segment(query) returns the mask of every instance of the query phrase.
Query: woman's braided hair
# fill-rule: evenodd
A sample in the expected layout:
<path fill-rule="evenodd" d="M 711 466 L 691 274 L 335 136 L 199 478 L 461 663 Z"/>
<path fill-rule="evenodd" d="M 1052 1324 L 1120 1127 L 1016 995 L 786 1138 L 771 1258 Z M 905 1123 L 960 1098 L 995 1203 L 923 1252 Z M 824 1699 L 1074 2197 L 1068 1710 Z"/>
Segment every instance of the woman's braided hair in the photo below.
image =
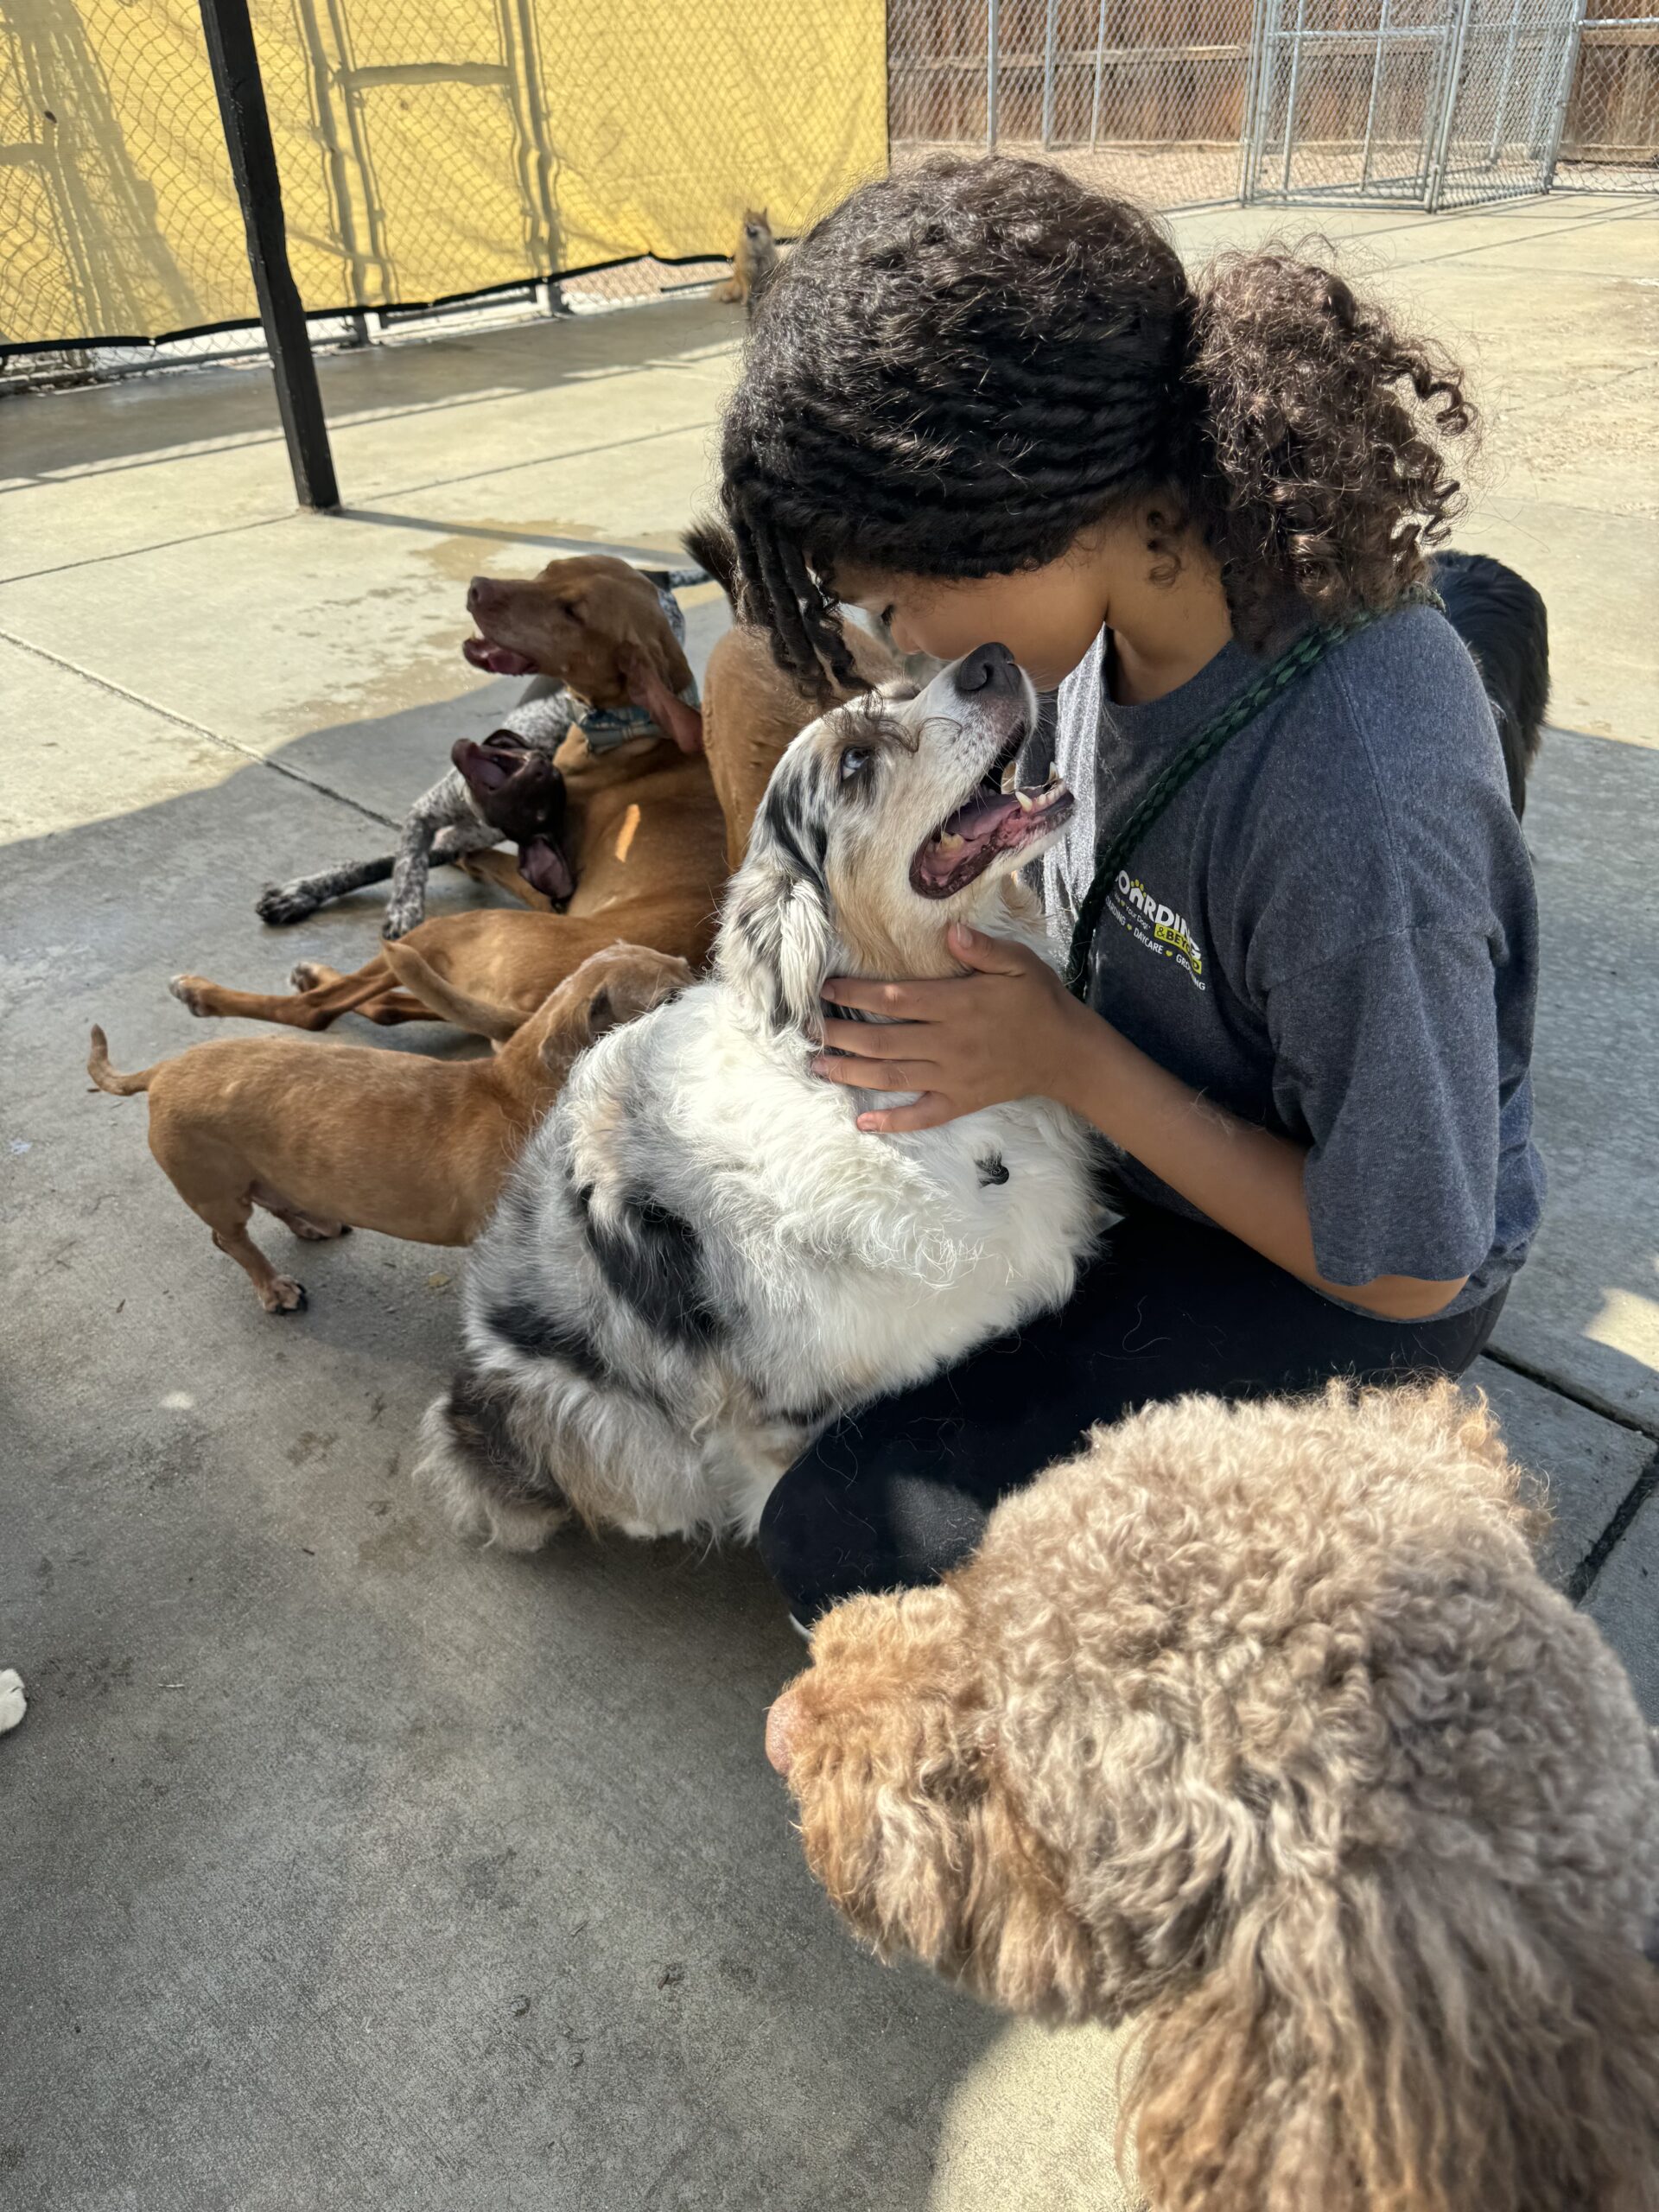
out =
<path fill-rule="evenodd" d="M 1176 251 L 1150 217 L 1034 162 L 943 161 L 863 187 L 805 236 L 779 270 L 759 312 L 722 440 L 723 502 L 736 545 L 741 613 L 769 631 L 781 665 L 817 685 L 854 680 L 834 598 L 839 565 L 959 580 L 1016 572 L 1056 559 L 1087 526 L 1145 499 L 1168 499 L 1160 532 L 1192 524 L 1217 559 L 1239 636 L 1258 645 L 1298 608 L 1324 620 L 1390 605 L 1425 575 L 1427 550 L 1443 537 L 1459 497 L 1436 440 L 1471 435 L 1474 418 L 1452 362 L 1406 335 L 1332 271 L 1280 253 L 1224 256 L 1193 291 Z"/>

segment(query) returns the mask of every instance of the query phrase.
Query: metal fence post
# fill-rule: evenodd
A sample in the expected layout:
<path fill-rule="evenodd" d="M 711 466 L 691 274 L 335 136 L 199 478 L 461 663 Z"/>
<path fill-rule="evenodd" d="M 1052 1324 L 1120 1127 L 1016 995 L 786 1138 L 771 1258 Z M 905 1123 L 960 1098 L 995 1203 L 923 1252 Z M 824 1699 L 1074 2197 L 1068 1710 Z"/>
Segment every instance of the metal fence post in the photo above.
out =
<path fill-rule="evenodd" d="M 1265 158 L 1266 119 L 1269 103 L 1277 16 L 1276 0 L 1254 0 L 1243 104 L 1238 198 L 1241 204 L 1252 205 L 1257 198 L 1261 167 Z"/>
<path fill-rule="evenodd" d="M 1572 0 L 1567 0 L 1572 9 L 1572 19 L 1564 47 L 1560 77 L 1554 102 L 1540 188 L 1546 193 L 1553 188 L 1567 118 L 1573 92 L 1583 32 L 1591 18 Z"/>
<path fill-rule="evenodd" d="M 987 112 L 986 140 L 988 150 L 994 152 L 997 145 L 998 126 L 998 54 L 999 0 L 987 0 L 986 109 Z"/>
<path fill-rule="evenodd" d="M 1091 149 L 1098 143 L 1103 97 L 1104 56 L 1104 40 L 1107 0 L 1099 0 L 1097 20 L 1090 140 Z"/>
<path fill-rule="evenodd" d="M 1294 123 L 1302 58 L 1302 40 L 1306 20 L 1306 0 L 1298 0 L 1295 24 L 1292 38 L 1291 64 L 1287 99 L 1281 189 L 1287 196 L 1291 185 L 1294 143 Z"/>
<path fill-rule="evenodd" d="M 1370 183 L 1373 159 L 1376 128 L 1389 23 L 1390 0 L 1382 0 L 1377 32 L 1368 106 L 1360 184 L 1362 194 Z"/>
<path fill-rule="evenodd" d="M 1055 116 L 1056 60 L 1058 0 L 1047 0 L 1045 34 L 1041 122 L 1041 144 L 1046 149 L 1052 145 Z"/>
<path fill-rule="evenodd" d="M 289 264 L 280 184 L 247 0 L 200 0 L 203 27 L 231 166 L 245 226 L 249 260 L 267 344 L 297 499 L 302 505 L 322 511 L 339 509 L 339 494 L 304 312 Z"/>
<path fill-rule="evenodd" d="M 1478 0 L 1460 0 L 1446 73 L 1440 114 L 1432 150 L 1424 203 L 1427 212 L 1437 212 L 1443 196 L 1460 88 L 1463 62 L 1469 26 Z"/>

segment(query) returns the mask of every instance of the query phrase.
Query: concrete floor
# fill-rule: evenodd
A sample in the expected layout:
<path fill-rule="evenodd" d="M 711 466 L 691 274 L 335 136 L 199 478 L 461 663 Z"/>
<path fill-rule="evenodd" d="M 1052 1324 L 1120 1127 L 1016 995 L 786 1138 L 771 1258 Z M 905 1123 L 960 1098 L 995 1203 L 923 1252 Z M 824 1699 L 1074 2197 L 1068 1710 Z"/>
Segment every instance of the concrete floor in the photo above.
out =
<path fill-rule="evenodd" d="M 461 731 L 487 728 L 514 687 L 480 683 L 458 658 L 466 576 L 523 569 L 568 539 L 667 546 L 702 487 L 735 334 L 723 310 L 684 299 L 624 315 L 404 345 L 323 365 L 346 515 L 296 516 L 264 372 L 232 370 L 9 404 L 0 675 L 9 707 L 1 807 L 8 1446 L 0 1552 L 0 1658 L 28 1678 L 30 1717 L 0 1748 L 0 1910 L 9 2005 L 0 2088 L 0 2169 L 12 2201 L 50 2212 L 362 2207 L 966 2212 L 1111 2205 L 1107 2040 L 1012 2027 L 914 1974 L 880 1970 L 848 1943 L 805 1875 L 760 1741 L 762 1709 L 799 1654 L 753 1557 L 575 1541 L 531 1563 L 465 1554 L 435 1528 L 406 1487 L 410 1438 L 453 1346 L 457 1255 L 365 1236 L 303 1254 L 311 1312 L 271 1321 L 146 1158 L 143 1107 L 87 1092 L 81 1068 L 93 1019 L 130 1068 L 201 1037 L 162 986 L 181 967 L 274 986 L 300 954 L 352 966 L 373 945 L 377 911 L 361 901 L 277 936 L 250 910 L 259 881 L 374 847 Z M 1329 213 L 1346 257 L 1474 359 L 1491 431 L 1465 541 L 1515 560 L 1550 601 L 1557 715 L 1528 812 L 1547 931 L 1536 1081 L 1553 1189 L 1547 1228 L 1481 1373 L 1517 1450 L 1554 1484 L 1554 1570 L 1578 1580 L 1658 1719 L 1658 1150 L 1659 558 L 1659 213 L 1639 201 L 1563 198 L 1484 213 Z M 1194 252 L 1285 225 L 1224 210 L 1174 222 Z M 442 1032 L 402 1031 L 387 1048 L 458 1050 Z M 721 616 L 704 593 L 692 615 L 704 652 Z"/>

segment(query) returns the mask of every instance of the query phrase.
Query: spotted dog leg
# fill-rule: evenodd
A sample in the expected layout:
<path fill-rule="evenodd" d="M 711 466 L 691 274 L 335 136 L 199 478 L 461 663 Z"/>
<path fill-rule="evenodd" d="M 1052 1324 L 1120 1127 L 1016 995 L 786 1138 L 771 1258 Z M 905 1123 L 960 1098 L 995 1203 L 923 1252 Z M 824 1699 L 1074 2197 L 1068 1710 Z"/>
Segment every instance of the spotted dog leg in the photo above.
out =
<path fill-rule="evenodd" d="M 394 878 L 398 855 L 385 855 L 347 863 L 312 875 L 267 887 L 256 902 L 256 912 L 270 925 L 286 925 L 305 919 L 321 907 L 355 891 Z M 425 871 L 429 864 L 445 864 L 497 842 L 497 834 L 479 822 L 468 804 L 463 815 L 435 810 L 433 818 L 435 832 L 423 830 L 429 851 L 421 868 L 420 904 L 423 906 Z M 452 776 L 418 803 L 415 813 L 429 807 L 449 783 L 461 780 Z M 386 935 L 403 935 L 412 922 Z"/>
<path fill-rule="evenodd" d="M 399 939 L 423 921 L 428 876 L 440 833 L 449 832 L 448 857 L 462 851 L 483 849 L 498 842 L 498 832 L 478 819 L 465 779 L 454 770 L 412 807 L 405 823 L 395 864 L 381 934 L 384 939 Z"/>

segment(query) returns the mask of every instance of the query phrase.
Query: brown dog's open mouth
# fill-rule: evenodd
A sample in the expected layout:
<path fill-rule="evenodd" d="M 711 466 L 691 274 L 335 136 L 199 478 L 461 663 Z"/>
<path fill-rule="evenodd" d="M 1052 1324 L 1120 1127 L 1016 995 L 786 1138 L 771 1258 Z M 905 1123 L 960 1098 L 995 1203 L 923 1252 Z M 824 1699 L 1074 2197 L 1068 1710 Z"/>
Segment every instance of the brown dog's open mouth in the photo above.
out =
<path fill-rule="evenodd" d="M 1046 785 L 1027 791 L 1012 782 L 1015 760 L 1027 732 L 1020 723 L 969 796 L 929 837 L 914 855 L 910 869 L 910 886 L 920 897 L 939 899 L 958 893 L 982 874 L 999 855 L 1018 852 L 1061 827 L 1076 804 L 1069 788 L 1052 772 Z"/>
<path fill-rule="evenodd" d="M 536 664 L 531 658 L 494 643 L 481 635 L 475 635 L 465 640 L 462 647 L 463 656 L 471 665 L 486 672 L 501 676 L 524 676 L 536 673 Z"/>
<path fill-rule="evenodd" d="M 480 744 L 461 740 L 452 747 L 452 762 L 477 792 L 488 793 L 501 790 L 524 768 L 527 756 L 526 748 L 516 744 L 503 745 L 496 736 Z"/>

